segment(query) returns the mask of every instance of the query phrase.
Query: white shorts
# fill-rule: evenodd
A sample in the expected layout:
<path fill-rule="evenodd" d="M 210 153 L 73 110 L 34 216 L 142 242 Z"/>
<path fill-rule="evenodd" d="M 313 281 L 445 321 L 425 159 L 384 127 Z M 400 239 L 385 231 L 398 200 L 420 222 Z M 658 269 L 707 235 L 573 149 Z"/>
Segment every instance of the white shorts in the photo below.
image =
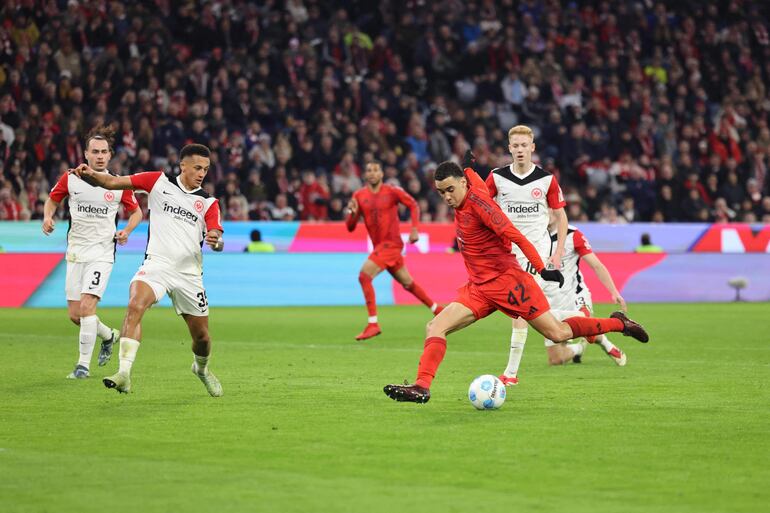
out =
<path fill-rule="evenodd" d="M 177 314 L 185 314 L 202 317 L 208 316 L 208 302 L 201 275 L 181 273 L 165 264 L 145 260 L 143 264 L 134 276 L 130 282 L 142 281 L 151 287 L 155 295 L 156 303 L 162 299 L 165 294 L 169 294 Z"/>
<path fill-rule="evenodd" d="M 69 301 L 81 301 L 81 294 L 90 294 L 100 298 L 102 297 L 106 288 L 114 264 L 110 262 L 67 262 L 65 286 L 66 299 Z"/>
<path fill-rule="evenodd" d="M 587 308 L 592 315 L 593 307 L 590 291 L 583 285 L 580 293 L 576 293 L 572 290 L 568 291 L 561 289 L 550 287 L 549 286 L 545 292 L 552 310 L 571 311 L 578 311 L 582 308 Z M 549 347 L 557 344 L 545 338 L 545 346 Z"/>

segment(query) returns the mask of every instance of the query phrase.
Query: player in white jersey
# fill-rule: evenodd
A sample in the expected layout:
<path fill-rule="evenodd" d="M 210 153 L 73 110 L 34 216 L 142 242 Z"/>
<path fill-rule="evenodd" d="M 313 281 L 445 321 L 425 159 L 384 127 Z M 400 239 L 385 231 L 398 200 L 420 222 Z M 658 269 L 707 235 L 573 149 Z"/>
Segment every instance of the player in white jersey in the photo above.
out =
<path fill-rule="evenodd" d="M 91 186 L 76 176 L 66 173 L 58 180 L 45 203 L 42 230 L 47 236 L 55 229 L 54 216 L 58 207 L 65 197 L 69 197 L 70 225 L 67 234 L 67 264 L 65 290 L 70 321 L 79 326 L 79 360 L 74 369 L 67 377 L 71 379 L 84 379 L 89 377 L 90 364 L 97 336 L 102 339 L 98 360 L 99 367 L 105 365 L 112 355 L 113 343 L 118 341 L 119 331 L 103 324 L 96 315 L 97 305 L 106 288 L 114 262 L 116 244 L 125 244 L 129 235 L 142 220 L 142 213 L 132 192 L 128 190 L 118 194 L 104 188 Z M 112 156 L 112 140 L 114 133 L 110 128 L 97 127 L 88 134 L 86 141 L 85 159 L 95 172 L 108 176 L 107 166 Z M 120 205 L 130 214 L 126 227 L 116 231 L 117 217 Z"/>
<path fill-rule="evenodd" d="M 145 312 L 166 294 L 170 296 L 176 311 L 186 322 L 192 338 L 193 372 L 203 383 L 211 396 L 222 396 L 222 386 L 208 367 L 211 344 L 208 327 L 208 302 L 202 279 L 202 246 L 204 242 L 216 251 L 222 251 L 223 245 L 219 203 L 200 188 L 210 166 L 210 150 L 201 144 L 189 144 L 180 151 L 180 175 L 173 177 L 160 172 L 144 172 L 124 177 L 112 177 L 97 173 L 84 164 L 71 172 L 87 181 L 109 189 L 147 191 L 150 214 L 148 241 L 145 260 L 131 281 L 129 302 L 120 337 L 120 361 L 118 373 L 103 379 L 105 386 L 127 394 L 131 388 L 130 371 L 140 344 L 142 318 Z"/>
<path fill-rule="evenodd" d="M 562 258 L 562 271 L 565 281 L 563 288 L 554 287 L 548 282 L 543 283 L 543 290 L 553 310 L 568 311 L 579 310 L 587 316 L 592 316 L 593 310 L 591 295 L 579 267 L 581 259 L 591 267 L 604 287 L 610 292 L 613 302 L 619 305 L 623 312 L 627 311 L 626 302 L 619 292 L 608 270 L 592 250 L 590 244 L 581 231 L 570 224 L 565 242 L 565 251 Z M 581 360 L 585 343 L 554 343 L 546 338 L 545 343 L 550 365 L 558 365 L 572 361 L 578 364 Z M 626 355 L 604 335 L 588 338 L 589 343 L 598 343 L 605 353 L 620 366 L 624 366 L 627 360 Z M 555 248 L 557 237 L 555 232 L 551 232 L 551 245 Z"/>
<path fill-rule="evenodd" d="M 491 196 L 497 202 L 516 228 L 534 245 L 547 267 L 560 270 L 568 222 L 564 208 L 566 204 L 558 182 L 555 177 L 532 162 L 532 154 L 535 149 L 533 132 L 528 126 L 518 125 L 510 129 L 508 134 L 509 146 L 513 161 L 510 165 L 493 170 L 487 178 L 486 183 Z M 517 374 L 527 336 L 528 324 L 524 319 L 516 318 L 513 323 L 508 367 L 499 378 L 507 385 L 514 385 L 518 383 Z M 534 269 L 518 247 L 514 245 L 513 250 L 522 268 L 535 276 L 537 282 L 543 286 Z M 551 253 L 549 230 L 549 210 L 555 215 L 558 237 L 556 247 Z"/>

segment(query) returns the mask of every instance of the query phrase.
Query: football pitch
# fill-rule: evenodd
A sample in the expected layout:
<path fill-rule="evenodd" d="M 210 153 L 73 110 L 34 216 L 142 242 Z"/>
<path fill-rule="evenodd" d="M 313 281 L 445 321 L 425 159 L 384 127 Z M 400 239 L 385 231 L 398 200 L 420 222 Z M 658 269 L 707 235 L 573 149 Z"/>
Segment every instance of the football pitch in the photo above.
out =
<path fill-rule="evenodd" d="M 116 370 L 118 352 L 104 369 L 92 364 L 92 378 L 84 381 L 65 380 L 77 358 L 77 331 L 62 310 L 0 310 L 0 509 L 4 512 L 214 512 L 450 512 L 497 511 L 576 512 L 758 512 L 770 505 L 770 407 L 770 307 L 766 304 L 711 304 L 703 305 L 633 305 L 631 313 L 652 335 L 647 346 L 616 334 L 611 337 L 628 355 L 628 366 L 620 369 L 597 347 L 588 347 L 583 364 L 548 368 L 542 340 L 531 329 L 517 387 L 510 388 L 506 404 L 498 411 L 476 411 L 467 400 L 467 386 L 476 375 L 501 372 L 507 360 L 510 322 L 499 313 L 451 337 L 428 404 L 394 403 L 381 392 L 384 384 L 414 379 L 429 313 L 422 307 L 382 307 L 379 314 L 383 335 L 362 343 L 352 340 L 365 323 L 364 307 L 294 308 L 212 308 L 211 325 L 213 348 L 211 367 L 223 383 L 224 398 L 211 398 L 190 371 L 190 343 L 184 322 L 169 309 L 155 308 L 146 315 L 143 341 L 133 371 L 133 393 L 124 396 L 103 387 L 100 378 Z M 102 309 L 99 316 L 110 326 L 119 326 L 124 309 Z"/>

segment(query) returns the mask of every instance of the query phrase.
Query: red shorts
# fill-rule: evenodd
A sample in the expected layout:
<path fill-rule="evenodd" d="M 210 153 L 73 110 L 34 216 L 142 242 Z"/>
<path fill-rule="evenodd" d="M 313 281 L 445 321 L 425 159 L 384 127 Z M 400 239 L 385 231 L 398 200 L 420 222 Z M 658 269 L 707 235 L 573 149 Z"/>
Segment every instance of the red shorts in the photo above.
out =
<path fill-rule="evenodd" d="M 401 255 L 402 248 L 394 245 L 386 244 L 382 244 L 377 247 L 375 247 L 373 252 L 369 255 L 368 259 L 375 263 L 379 267 L 393 273 L 401 269 L 404 265 L 404 260 L 402 254 Z"/>
<path fill-rule="evenodd" d="M 478 320 L 487 316 L 497 310 L 512 318 L 520 317 L 526 320 L 531 320 L 541 315 L 551 308 L 541 288 L 530 274 L 520 269 L 512 268 L 491 281 L 480 284 L 467 283 L 458 290 L 459 295 L 455 301 L 462 304 L 470 309 Z"/>

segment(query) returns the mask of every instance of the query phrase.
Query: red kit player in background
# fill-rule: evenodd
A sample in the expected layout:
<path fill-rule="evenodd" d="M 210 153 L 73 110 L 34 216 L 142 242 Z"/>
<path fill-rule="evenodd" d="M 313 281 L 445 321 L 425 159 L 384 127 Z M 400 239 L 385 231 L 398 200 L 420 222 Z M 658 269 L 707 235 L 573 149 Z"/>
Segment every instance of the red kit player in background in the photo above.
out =
<path fill-rule="evenodd" d="M 371 281 L 385 269 L 404 287 L 437 315 L 442 310 L 413 279 L 405 266 L 402 251 L 404 246 L 399 229 L 398 204 L 402 204 L 410 209 L 412 227 L 409 236 L 409 243 L 415 243 L 419 238 L 417 228 L 420 216 L 419 208 L 415 200 L 401 188 L 383 184 L 383 172 L 380 162 L 369 162 L 365 169 L 366 186 L 355 192 L 348 205 L 347 229 L 351 232 L 355 229 L 359 217 L 363 216 L 365 225 L 373 246 L 373 251 L 362 266 L 359 275 L 359 280 L 364 296 L 369 317 L 367 326 L 355 339 L 364 340 L 380 334 L 381 330 L 378 323 L 374 288 Z"/>
<path fill-rule="evenodd" d="M 424 403 L 430 399 L 430 387 L 446 351 L 447 335 L 464 328 L 498 310 L 513 318 L 521 317 L 545 337 L 555 341 L 564 341 L 577 337 L 611 332 L 620 332 L 643 342 L 648 342 L 648 336 L 642 326 L 626 317 L 623 312 L 614 312 L 610 318 L 571 317 L 559 322 L 551 313 L 547 299 L 531 274 L 523 270 L 511 250 L 511 241 L 519 247 L 542 279 L 563 284 L 564 279 L 560 271 L 546 269 L 536 249 L 514 226 L 490 196 L 486 185 L 471 168 L 462 169 L 454 162 L 445 162 L 438 166 L 434 177 L 437 190 L 448 206 L 455 208 L 455 222 L 458 244 L 470 279 L 459 291 L 459 297 L 428 323 L 424 350 L 419 362 L 416 382 L 412 385 L 385 385 L 384 393 L 396 401 Z"/>

